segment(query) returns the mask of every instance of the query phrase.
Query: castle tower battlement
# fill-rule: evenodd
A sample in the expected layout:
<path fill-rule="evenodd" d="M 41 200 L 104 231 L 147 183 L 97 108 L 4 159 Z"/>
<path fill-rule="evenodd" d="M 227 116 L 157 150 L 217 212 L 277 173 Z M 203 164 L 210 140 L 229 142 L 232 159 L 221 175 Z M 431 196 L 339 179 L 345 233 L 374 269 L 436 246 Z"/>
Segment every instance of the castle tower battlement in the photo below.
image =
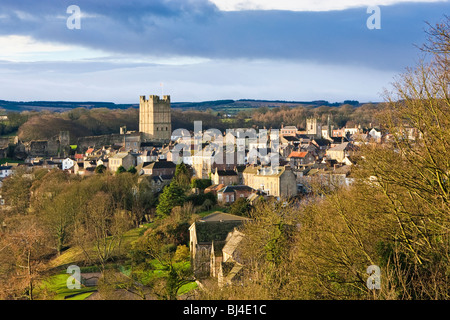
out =
<path fill-rule="evenodd" d="M 157 141 L 166 142 L 170 141 L 172 129 L 171 124 L 170 99 L 170 95 L 165 95 L 161 98 L 157 95 L 150 95 L 147 100 L 145 95 L 140 97 L 139 116 L 139 130 L 142 134 L 143 140 L 152 141 Z"/>

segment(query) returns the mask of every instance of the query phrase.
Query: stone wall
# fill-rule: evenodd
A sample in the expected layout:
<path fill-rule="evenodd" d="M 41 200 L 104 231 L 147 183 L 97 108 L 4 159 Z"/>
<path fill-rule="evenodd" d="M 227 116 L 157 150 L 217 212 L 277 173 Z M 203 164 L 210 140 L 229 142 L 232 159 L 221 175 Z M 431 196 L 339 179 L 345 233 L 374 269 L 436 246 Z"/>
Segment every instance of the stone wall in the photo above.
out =
<path fill-rule="evenodd" d="M 100 148 L 104 146 L 118 145 L 122 145 L 124 143 L 124 139 L 125 135 L 121 134 L 109 134 L 111 135 L 90 136 L 82 137 L 78 138 L 77 144 L 78 152 L 85 152 L 89 147 Z"/>
<path fill-rule="evenodd" d="M 64 157 L 69 155 L 70 149 L 69 143 L 70 139 L 69 132 L 67 131 L 62 131 L 57 135 L 48 140 L 34 140 L 24 144 L 25 152 L 30 156 L 38 156 L 45 157 L 60 156 Z M 16 152 L 21 153 L 24 151 L 21 149 Z"/>

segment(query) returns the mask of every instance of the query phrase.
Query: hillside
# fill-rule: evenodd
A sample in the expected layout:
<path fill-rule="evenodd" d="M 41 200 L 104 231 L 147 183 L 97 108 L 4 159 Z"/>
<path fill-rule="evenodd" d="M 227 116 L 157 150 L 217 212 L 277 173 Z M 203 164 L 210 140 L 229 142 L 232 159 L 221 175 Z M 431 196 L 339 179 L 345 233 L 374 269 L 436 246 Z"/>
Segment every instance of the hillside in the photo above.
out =
<path fill-rule="evenodd" d="M 204 110 L 211 109 L 217 111 L 229 110 L 231 113 L 235 113 L 241 109 L 250 109 L 264 107 L 277 107 L 284 106 L 295 107 L 300 106 L 309 107 L 330 106 L 337 107 L 346 104 L 357 106 L 363 105 L 359 101 L 347 100 L 343 102 L 337 102 L 331 103 L 325 100 L 311 101 L 296 101 L 274 100 L 257 100 L 247 99 L 233 100 L 220 100 L 197 102 L 171 102 L 172 108 L 187 109 Z M 62 112 L 77 108 L 95 109 L 96 108 L 119 109 L 137 108 L 139 105 L 138 103 L 118 104 L 111 102 L 94 102 L 90 101 L 84 102 L 62 101 L 12 101 L 0 100 L 0 109 L 17 112 L 28 111 L 42 111 L 46 110 L 56 112 Z"/>
<path fill-rule="evenodd" d="M 189 130 L 193 130 L 194 121 L 201 121 L 204 129 L 215 128 L 223 131 L 227 129 L 239 127 L 278 128 L 284 125 L 294 125 L 300 128 L 304 128 L 306 124 L 306 118 L 314 116 L 321 119 L 322 123 L 327 123 L 329 116 L 332 125 L 339 127 L 359 125 L 368 126 L 376 123 L 376 117 L 381 105 L 377 103 L 361 103 L 357 101 L 347 100 L 342 103 L 330 103 L 326 101 L 297 101 L 240 99 L 242 100 L 221 100 L 198 102 L 175 102 L 171 103 L 172 111 L 172 129 L 183 128 Z M 128 130 L 138 130 L 139 115 L 138 104 L 117 104 L 110 102 L 86 102 L 44 101 L 19 102 L 0 100 L 0 114 L 8 114 L 8 119 L 0 122 L 0 136 L 17 135 L 23 141 L 46 139 L 53 137 L 61 131 L 69 131 L 72 144 L 80 137 L 118 133 L 120 127 L 126 126 Z"/>

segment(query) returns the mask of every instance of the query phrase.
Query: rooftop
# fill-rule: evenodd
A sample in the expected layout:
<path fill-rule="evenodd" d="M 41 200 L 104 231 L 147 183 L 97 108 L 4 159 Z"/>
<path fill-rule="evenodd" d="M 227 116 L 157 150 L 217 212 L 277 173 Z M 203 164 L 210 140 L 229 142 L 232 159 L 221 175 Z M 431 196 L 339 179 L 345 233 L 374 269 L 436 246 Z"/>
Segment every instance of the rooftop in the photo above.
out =
<path fill-rule="evenodd" d="M 307 152 L 296 152 L 294 151 L 289 154 L 288 158 L 303 158 L 309 153 Z"/>
<path fill-rule="evenodd" d="M 227 186 L 219 190 L 218 192 L 226 193 L 229 192 L 233 192 L 237 190 L 242 191 L 247 191 L 251 192 L 255 190 L 254 189 L 246 185 L 230 185 L 232 186 Z"/>
<path fill-rule="evenodd" d="M 199 221 L 202 222 L 214 222 L 233 221 L 244 221 L 251 220 L 248 218 L 234 215 L 217 211 L 200 219 Z"/>

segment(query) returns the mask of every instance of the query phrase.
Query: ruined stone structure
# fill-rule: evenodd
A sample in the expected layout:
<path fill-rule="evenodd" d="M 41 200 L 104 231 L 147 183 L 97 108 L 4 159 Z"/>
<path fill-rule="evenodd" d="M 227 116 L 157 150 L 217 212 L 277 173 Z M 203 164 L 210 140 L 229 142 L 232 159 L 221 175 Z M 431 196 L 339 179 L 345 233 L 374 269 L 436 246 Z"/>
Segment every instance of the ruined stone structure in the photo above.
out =
<path fill-rule="evenodd" d="M 48 140 L 35 140 L 25 143 L 24 144 L 25 150 L 15 150 L 16 156 L 24 151 L 30 156 L 52 156 L 65 157 L 69 155 L 70 149 L 69 142 L 70 144 L 70 136 L 68 131 L 61 131 L 59 134 L 53 137 Z"/>
<path fill-rule="evenodd" d="M 142 139 L 145 141 L 154 141 L 169 142 L 171 138 L 172 127 L 171 126 L 170 96 L 164 95 L 161 100 L 160 97 L 156 95 L 150 95 L 147 101 L 146 96 L 140 96 L 139 119 L 139 131 L 142 135 Z"/>

